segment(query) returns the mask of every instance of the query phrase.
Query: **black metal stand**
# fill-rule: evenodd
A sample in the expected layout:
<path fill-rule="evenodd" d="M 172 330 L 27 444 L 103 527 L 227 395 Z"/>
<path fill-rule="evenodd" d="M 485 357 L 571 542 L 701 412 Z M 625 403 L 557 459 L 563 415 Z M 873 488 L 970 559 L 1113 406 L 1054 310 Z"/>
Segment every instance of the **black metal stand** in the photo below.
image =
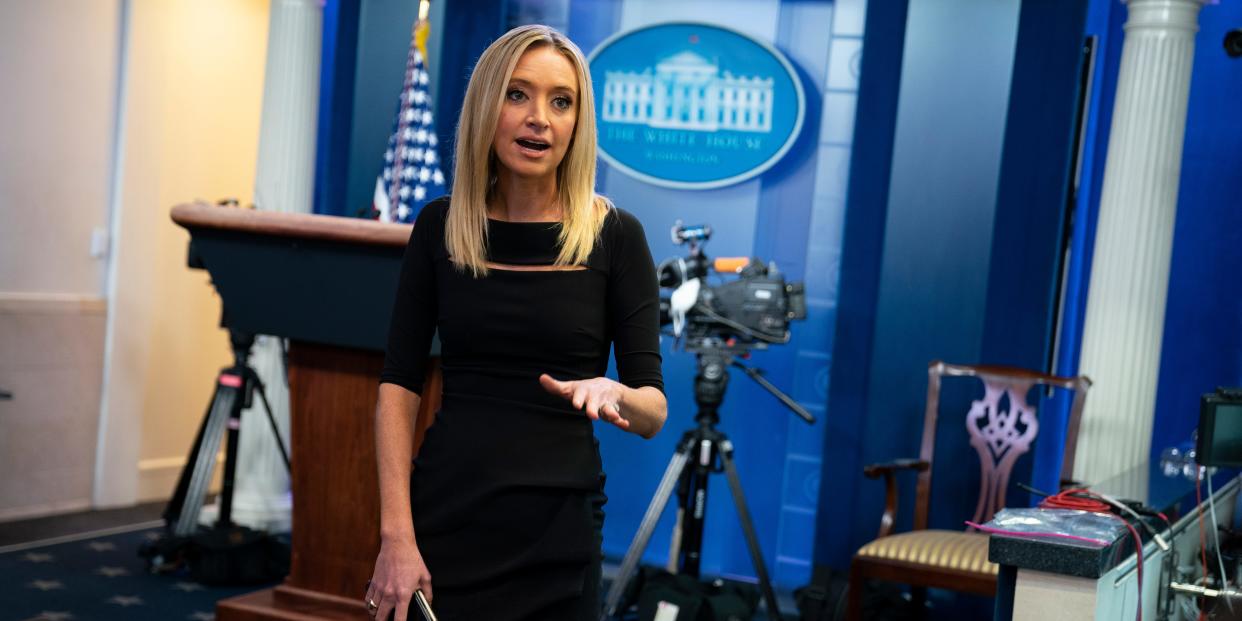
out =
<path fill-rule="evenodd" d="M 695 379 L 695 399 L 699 410 L 695 418 L 698 427 L 684 433 L 655 493 L 607 595 L 601 621 L 607 621 L 618 614 L 618 606 L 626 585 L 633 574 L 660 517 L 676 486 L 679 509 L 670 557 L 682 573 L 699 577 L 709 475 L 723 471 L 726 475 L 769 617 L 774 621 L 779 621 L 781 617 L 733 458 L 733 446 L 727 435 L 715 428 L 719 421 L 718 410 L 728 383 L 728 366 L 739 367 L 806 421 L 814 423 L 814 418 L 803 408 L 761 376 L 758 370 L 745 366 L 729 351 L 707 348 L 698 352 L 698 372 Z"/>
<path fill-rule="evenodd" d="M 218 376 L 213 396 L 173 495 L 163 514 L 164 520 L 174 536 L 185 537 L 193 535 L 197 529 L 197 523 L 215 467 L 216 459 L 224 433 L 227 428 L 227 440 L 219 513 L 216 528 L 227 528 L 232 526 L 231 516 L 241 414 L 244 409 L 251 407 L 256 391 L 262 401 L 270 425 L 287 469 L 291 466 L 288 453 L 282 440 L 261 380 L 256 372 L 248 363 L 250 352 L 255 340 L 254 335 L 229 329 L 230 336 L 235 358 L 234 365 L 222 370 Z"/>

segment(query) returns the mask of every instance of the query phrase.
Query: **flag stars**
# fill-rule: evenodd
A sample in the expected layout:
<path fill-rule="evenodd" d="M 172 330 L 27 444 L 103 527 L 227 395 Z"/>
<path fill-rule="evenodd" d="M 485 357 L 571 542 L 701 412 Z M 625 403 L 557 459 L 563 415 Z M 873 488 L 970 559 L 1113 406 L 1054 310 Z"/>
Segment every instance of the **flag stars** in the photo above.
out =
<path fill-rule="evenodd" d="M 42 611 L 37 615 L 24 621 L 70 621 L 75 618 L 71 613 L 64 611 Z"/>
<path fill-rule="evenodd" d="M 427 150 L 425 153 L 424 162 L 428 165 L 434 165 L 437 159 L 436 152 L 433 150 Z"/>
<path fill-rule="evenodd" d="M 411 192 L 411 188 L 407 185 L 403 185 L 398 192 L 398 196 L 403 200 L 408 199 Z"/>
<path fill-rule="evenodd" d="M 61 581 L 55 580 L 35 580 L 26 584 L 27 588 L 37 589 L 43 592 L 65 588 L 65 585 Z"/>
<path fill-rule="evenodd" d="M 424 129 L 419 129 L 415 134 L 414 138 L 416 142 L 421 143 L 426 143 L 428 138 L 428 132 Z"/>
<path fill-rule="evenodd" d="M 425 183 L 431 178 L 431 172 L 428 168 L 424 167 L 419 170 L 418 175 L 419 180 L 421 183 Z"/>
<path fill-rule="evenodd" d="M 403 118 L 407 122 L 414 122 L 417 112 L 412 108 L 404 110 Z"/>
<path fill-rule="evenodd" d="M 411 210 L 409 206 L 404 203 L 400 203 L 397 212 L 397 216 L 399 220 L 405 220 L 410 214 Z"/>
<path fill-rule="evenodd" d="M 139 596 L 124 596 L 118 595 L 106 600 L 106 603 L 115 604 L 124 607 L 145 605 L 145 603 Z"/>
<path fill-rule="evenodd" d="M 433 182 L 437 185 L 443 185 L 445 180 L 444 176 L 438 168 L 433 175 Z"/>
<path fill-rule="evenodd" d="M 415 201 L 422 201 L 426 196 L 426 189 L 422 186 L 417 186 L 414 190 L 414 197 Z"/>
<path fill-rule="evenodd" d="M 413 179 L 416 172 L 414 168 L 405 168 L 401 170 L 401 178 L 408 181 Z"/>

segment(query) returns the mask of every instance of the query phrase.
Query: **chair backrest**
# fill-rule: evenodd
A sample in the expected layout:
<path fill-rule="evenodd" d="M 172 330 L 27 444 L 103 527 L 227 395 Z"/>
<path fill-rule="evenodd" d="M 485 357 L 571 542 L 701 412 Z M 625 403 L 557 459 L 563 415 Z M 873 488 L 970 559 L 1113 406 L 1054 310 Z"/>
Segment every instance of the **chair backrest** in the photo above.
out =
<path fill-rule="evenodd" d="M 1033 385 L 1044 385 L 1074 391 L 1069 421 L 1067 422 L 1065 451 L 1061 471 L 1062 477 L 1072 474 L 1077 432 L 1082 410 L 1091 381 L 1086 376 L 1058 377 L 1015 367 L 956 365 L 934 360 L 928 367 L 928 385 L 925 420 L 920 459 L 932 465 L 942 377 L 975 377 L 983 382 L 984 396 L 973 402 L 965 418 L 967 432 L 980 460 L 981 473 L 979 497 L 973 521 L 980 523 L 988 521 L 1004 504 L 1010 474 L 1018 457 L 1027 452 L 1038 433 L 1039 425 L 1035 407 L 1028 403 L 1026 397 Z M 914 518 L 914 529 L 926 529 L 933 468 L 929 467 L 919 473 Z M 1008 395 L 1008 409 L 1003 409 L 1002 397 Z"/>

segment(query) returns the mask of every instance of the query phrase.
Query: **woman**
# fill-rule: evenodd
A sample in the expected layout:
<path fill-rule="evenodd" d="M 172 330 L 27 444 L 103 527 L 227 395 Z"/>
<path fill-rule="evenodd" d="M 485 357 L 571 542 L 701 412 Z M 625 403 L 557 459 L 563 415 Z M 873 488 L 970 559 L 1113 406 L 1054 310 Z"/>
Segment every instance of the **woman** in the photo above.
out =
<path fill-rule="evenodd" d="M 442 621 L 595 620 L 599 614 L 600 548 L 604 478 L 592 421 L 604 421 L 648 439 L 656 434 L 666 418 L 658 343 L 658 285 L 641 223 L 594 192 L 596 145 L 593 93 L 585 60 L 575 44 L 547 26 L 523 26 L 504 34 L 482 54 L 470 79 L 459 123 L 452 196 L 430 202 L 418 216 L 404 259 L 376 412 L 376 437 L 381 497 L 381 548 L 366 596 L 369 611 L 383 620 L 392 610 L 404 621 L 414 591 L 422 589 Z M 410 473 L 411 440 L 430 340 L 439 329 L 444 399 Z M 614 347 L 620 383 L 604 377 L 610 345 Z"/>

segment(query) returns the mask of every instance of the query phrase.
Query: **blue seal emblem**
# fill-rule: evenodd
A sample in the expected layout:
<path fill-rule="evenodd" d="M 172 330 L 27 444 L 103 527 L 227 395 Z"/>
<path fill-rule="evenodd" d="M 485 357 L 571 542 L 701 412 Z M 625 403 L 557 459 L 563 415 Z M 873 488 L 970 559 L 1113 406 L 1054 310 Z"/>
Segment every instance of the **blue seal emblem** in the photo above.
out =
<path fill-rule="evenodd" d="M 805 113 L 805 96 L 800 80 L 788 60 L 772 46 L 731 29 L 709 24 L 679 22 L 651 25 L 611 36 L 590 54 L 589 61 L 594 86 L 600 155 L 608 164 L 651 184 L 682 189 L 709 189 L 734 184 L 758 175 L 780 160 L 799 136 Z"/>

